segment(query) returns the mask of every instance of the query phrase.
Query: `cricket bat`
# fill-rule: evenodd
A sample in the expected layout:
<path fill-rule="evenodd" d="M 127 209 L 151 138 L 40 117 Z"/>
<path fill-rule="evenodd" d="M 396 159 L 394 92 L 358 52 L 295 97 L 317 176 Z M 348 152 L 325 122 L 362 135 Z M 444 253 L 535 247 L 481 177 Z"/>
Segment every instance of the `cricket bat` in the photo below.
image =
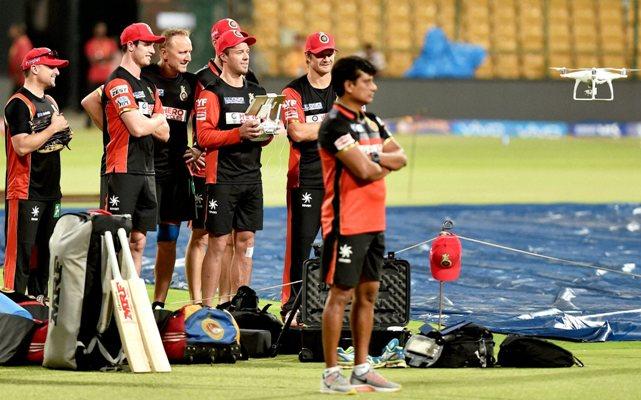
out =
<path fill-rule="evenodd" d="M 112 234 L 108 230 L 104 234 L 104 241 L 108 256 L 108 263 L 112 272 L 111 289 L 114 305 L 114 313 L 121 340 L 131 371 L 137 373 L 150 372 L 151 370 L 144 347 L 137 318 L 133 305 L 133 301 L 128 284 L 121 276 L 117 261 Z"/>
<path fill-rule="evenodd" d="M 143 343 L 151 368 L 153 372 L 171 372 L 171 367 L 164 349 L 162 341 L 152 310 L 144 280 L 139 277 L 136 271 L 134 263 L 129 246 L 129 241 L 125 229 L 121 228 L 117 231 L 122 249 L 122 260 L 134 307 Z"/>

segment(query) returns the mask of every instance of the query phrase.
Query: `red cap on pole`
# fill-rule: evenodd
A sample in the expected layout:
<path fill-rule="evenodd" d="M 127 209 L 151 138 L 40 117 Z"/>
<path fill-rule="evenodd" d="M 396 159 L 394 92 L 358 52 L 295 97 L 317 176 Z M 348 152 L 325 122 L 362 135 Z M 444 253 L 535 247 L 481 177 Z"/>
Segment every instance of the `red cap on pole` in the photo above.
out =
<path fill-rule="evenodd" d="M 461 256 L 462 250 L 460 241 L 457 236 L 449 232 L 444 231 L 433 241 L 430 253 L 430 266 L 432 275 L 436 280 L 443 281 L 453 281 L 459 278 L 461 266 Z"/>

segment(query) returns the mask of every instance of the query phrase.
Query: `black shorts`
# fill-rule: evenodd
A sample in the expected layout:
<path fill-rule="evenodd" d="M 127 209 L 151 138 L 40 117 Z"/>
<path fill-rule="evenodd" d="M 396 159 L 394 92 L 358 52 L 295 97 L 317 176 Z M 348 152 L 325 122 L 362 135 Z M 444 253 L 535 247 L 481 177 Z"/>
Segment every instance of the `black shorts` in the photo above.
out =
<path fill-rule="evenodd" d="M 323 278 L 326 283 L 331 285 L 336 284 L 352 288 L 357 286 L 361 279 L 368 281 L 379 281 L 381 274 L 383 263 L 385 247 L 384 232 L 350 235 L 346 236 L 336 235 L 332 232 L 325 238 L 321 258 Z"/>
<path fill-rule="evenodd" d="M 155 181 L 155 177 L 151 175 L 119 174 L 113 173 L 105 175 L 107 186 L 107 193 L 105 198 L 101 199 L 101 208 L 105 209 L 113 214 L 130 214 L 132 217 L 132 229 L 140 232 L 155 231 L 157 223 L 157 207 Z"/>
<path fill-rule="evenodd" d="M 5 236 L 6 240 L 5 254 L 4 287 L 24 294 L 27 287 L 30 294 L 36 296 L 41 294 L 46 295 L 49 271 L 49 241 L 61 211 L 59 200 L 44 201 L 32 200 L 6 200 Z"/>
<path fill-rule="evenodd" d="M 164 177 L 161 179 L 156 178 L 156 198 L 158 202 L 158 223 L 177 223 L 183 221 L 188 221 L 194 219 L 196 215 L 196 208 L 194 184 L 190 176 L 186 176 L 175 175 L 168 177 Z"/>
<path fill-rule="evenodd" d="M 263 224 L 263 196 L 261 183 L 254 184 L 238 184 L 234 185 L 220 184 L 207 184 L 207 209 L 206 228 L 209 233 L 215 235 L 223 235 L 231 233 L 232 229 L 236 231 L 253 231 L 262 230 Z"/>
<path fill-rule="evenodd" d="M 192 229 L 205 229 L 205 224 L 207 208 L 205 207 L 206 203 L 207 194 L 206 187 L 206 179 L 203 177 L 194 176 L 193 178 L 195 193 L 195 200 L 196 214 L 195 218 L 191 221 L 190 225 Z"/>

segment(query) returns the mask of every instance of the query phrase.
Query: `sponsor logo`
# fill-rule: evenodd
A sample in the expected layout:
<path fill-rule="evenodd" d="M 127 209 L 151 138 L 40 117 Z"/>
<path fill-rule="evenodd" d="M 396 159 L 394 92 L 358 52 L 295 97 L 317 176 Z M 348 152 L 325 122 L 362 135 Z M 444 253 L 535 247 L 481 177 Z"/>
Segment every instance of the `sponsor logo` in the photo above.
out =
<path fill-rule="evenodd" d="M 118 85 L 111 89 L 109 93 L 110 93 L 111 97 L 115 97 L 121 94 L 127 93 L 129 92 L 128 87 L 128 85 Z"/>
<path fill-rule="evenodd" d="M 53 291 L 51 301 L 51 319 L 55 325 L 57 322 L 60 298 L 60 293 L 61 275 L 62 265 L 59 260 L 58 256 L 55 256 L 54 259 L 53 284 Z"/>
<path fill-rule="evenodd" d="M 249 93 L 248 96 L 250 105 L 253 101 L 254 101 L 255 97 L 253 93 Z"/>
<path fill-rule="evenodd" d="M 306 123 L 318 123 L 322 122 L 325 118 L 327 114 L 325 113 L 321 113 L 323 114 L 307 115 L 305 118 Z"/>
<path fill-rule="evenodd" d="M 124 286 L 120 282 L 116 282 L 119 304 L 118 305 L 120 310 L 122 310 L 123 316 L 126 320 L 132 320 L 132 313 L 131 306 L 128 300 L 129 296 Z"/>
<path fill-rule="evenodd" d="M 245 100 L 244 97 L 225 97 L 223 98 L 224 104 L 245 104 Z"/>
<path fill-rule="evenodd" d="M 306 192 L 302 195 L 302 207 L 309 208 L 313 207 L 312 206 L 311 203 L 312 197 L 310 193 Z"/>
<path fill-rule="evenodd" d="M 187 99 L 188 95 L 188 94 L 184 85 L 181 85 L 180 88 L 180 92 L 179 97 L 181 101 L 185 101 Z"/>
<path fill-rule="evenodd" d="M 195 194 L 195 199 L 196 207 L 198 208 L 202 208 L 203 206 L 203 195 L 201 194 Z"/>
<path fill-rule="evenodd" d="M 228 112 L 225 114 L 225 118 L 226 124 L 231 125 L 238 124 L 238 125 L 242 124 L 246 121 L 246 117 L 244 113 L 240 112 Z"/>
<path fill-rule="evenodd" d="M 51 111 L 48 110 L 43 112 L 39 112 L 36 114 L 36 118 L 43 117 L 41 116 L 46 116 L 51 114 Z"/>
<path fill-rule="evenodd" d="M 216 200 L 210 200 L 208 204 L 209 209 L 209 213 L 212 214 L 217 215 L 217 210 L 218 204 Z"/>
<path fill-rule="evenodd" d="M 207 103 L 207 99 L 205 98 L 200 98 L 196 100 L 196 106 L 199 107 L 204 107 Z"/>
<path fill-rule="evenodd" d="M 148 102 L 139 102 L 138 105 L 138 107 L 140 111 L 143 115 L 151 115 L 151 110 Z"/>
<path fill-rule="evenodd" d="M 317 102 L 315 103 L 308 103 L 303 105 L 303 108 L 305 112 L 313 111 L 315 110 L 319 110 L 323 109 L 323 105 L 321 102 Z"/>
<path fill-rule="evenodd" d="M 377 153 L 381 153 L 382 151 L 382 147 L 384 147 L 380 144 L 359 144 L 359 149 L 365 153 L 366 154 Z"/>
<path fill-rule="evenodd" d="M 118 196 L 114 195 L 112 195 L 109 199 L 109 206 L 110 210 L 114 211 L 118 211 L 119 209 L 119 205 L 120 201 Z"/>
<path fill-rule="evenodd" d="M 615 122 L 610 123 L 606 122 L 600 123 L 579 123 L 575 124 L 572 128 L 572 132 L 575 136 L 580 137 L 609 137 L 618 138 L 622 136 L 623 134 L 621 126 Z"/>
<path fill-rule="evenodd" d="M 329 42 L 329 38 L 328 35 L 323 32 L 319 32 L 318 38 L 321 43 L 325 44 Z"/>
<path fill-rule="evenodd" d="M 61 207 L 60 203 L 56 203 L 54 207 L 54 211 L 53 216 L 55 218 L 59 218 L 61 211 Z"/>
<path fill-rule="evenodd" d="M 206 119 L 206 112 L 204 111 L 200 111 L 196 113 L 195 117 L 197 121 L 205 121 Z"/>
<path fill-rule="evenodd" d="M 346 244 L 343 245 L 339 247 L 339 256 L 338 261 L 344 263 L 351 263 L 351 259 L 350 259 L 353 252 L 352 247 Z"/>
<path fill-rule="evenodd" d="M 285 108 L 296 107 L 297 105 L 297 100 L 293 99 L 288 99 L 284 101 L 283 106 Z"/>
<path fill-rule="evenodd" d="M 225 331 L 218 322 L 210 318 L 205 318 L 201 323 L 201 327 L 204 333 L 210 337 L 215 340 L 220 340 L 223 338 Z"/>
<path fill-rule="evenodd" d="M 352 131 L 359 133 L 365 133 L 366 131 L 363 125 L 359 124 L 350 124 L 350 127 Z"/>
<path fill-rule="evenodd" d="M 133 92 L 133 94 L 134 98 L 139 99 L 145 98 L 145 94 L 144 91 L 135 91 L 137 92 Z M 161 89 L 159 89 L 159 94 L 161 97 L 164 93 L 165 92 Z"/>
<path fill-rule="evenodd" d="M 297 114 L 296 110 L 291 110 L 291 109 L 285 111 L 285 119 L 288 120 L 298 120 L 298 112 Z"/>
<path fill-rule="evenodd" d="M 182 109 L 170 107 L 167 107 L 163 106 L 163 112 L 165 116 L 168 120 L 173 120 L 183 122 L 185 122 L 187 118 L 187 111 Z"/>
<path fill-rule="evenodd" d="M 131 103 L 128 97 L 124 96 L 123 96 L 116 98 L 116 102 L 119 108 L 123 108 L 126 107 L 131 106 Z"/>
<path fill-rule="evenodd" d="M 347 133 L 337 139 L 334 143 L 335 146 L 338 151 L 340 151 L 351 145 L 355 143 L 355 141 L 351 134 Z"/>
<path fill-rule="evenodd" d="M 31 211 L 31 221 L 38 221 L 40 210 L 38 206 L 34 206 Z"/>

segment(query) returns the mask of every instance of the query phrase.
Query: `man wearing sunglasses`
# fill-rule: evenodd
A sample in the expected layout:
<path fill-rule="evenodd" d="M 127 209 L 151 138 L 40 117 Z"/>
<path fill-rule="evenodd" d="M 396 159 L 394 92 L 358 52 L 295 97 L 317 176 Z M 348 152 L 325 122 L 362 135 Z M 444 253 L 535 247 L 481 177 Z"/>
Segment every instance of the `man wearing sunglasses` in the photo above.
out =
<path fill-rule="evenodd" d="M 147 231 L 156 230 L 157 218 L 157 207 L 154 164 L 154 138 L 165 143 L 169 138 L 169 128 L 156 87 L 151 81 L 141 75 L 141 68 L 150 65 L 154 51 L 154 44 L 164 42 L 166 37 L 154 35 L 149 26 L 143 23 L 134 23 L 125 28 L 121 34 L 120 41 L 124 55 L 120 65 L 106 81 L 102 95 L 102 104 L 104 112 L 103 134 L 105 146 L 101 172 L 104 176 L 106 187 L 106 195 L 101 198 L 101 208 L 116 214 L 132 214 L 132 230 L 130 238 L 130 245 L 136 268 L 140 272 Z"/>
<path fill-rule="evenodd" d="M 69 64 L 68 60 L 59 59 L 55 52 L 47 48 L 36 48 L 29 51 L 22 60 L 21 67 L 25 77 L 24 85 L 10 98 L 5 108 L 7 175 L 5 193 L 6 199 L 5 210 L 6 214 L 5 223 L 6 238 L 4 280 L 4 288 L 36 296 L 46 296 L 49 266 L 49 249 L 48 242 L 60 213 L 60 152 L 47 150 L 42 146 L 55 134 L 68 128 L 68 123 L 52 97 L 45 94 L 45 90 L 55 86 L 59 70 Z"/>
<path fill-rule="evenodd" d="M 285 97 L 285 103 L 282 116 L 290 144 L 289 168 L 287 180 L 287 223 L 286 252 L 284 257 L 283 286 L 281 292 L 281 317 L 285 320 L 301 287 L 301 283 L 291 284 L 302 279 L 302 264 L 309 257 L 312 244 L 320 228 L 321 205 L 324 193 L 323 182 L 318 146 L 318 133 L 320 124 L 331 109 L 336 96 L 331 83 L 331 72 L 336 52 L 335 39 L 325 32 L 316 32 L 306 38 L 305 53 L 308 70 L 306 74 L 289 83 L 282 92 Z M 299 322 L 296 317 L 292 323 L 296 326 Z"/>

